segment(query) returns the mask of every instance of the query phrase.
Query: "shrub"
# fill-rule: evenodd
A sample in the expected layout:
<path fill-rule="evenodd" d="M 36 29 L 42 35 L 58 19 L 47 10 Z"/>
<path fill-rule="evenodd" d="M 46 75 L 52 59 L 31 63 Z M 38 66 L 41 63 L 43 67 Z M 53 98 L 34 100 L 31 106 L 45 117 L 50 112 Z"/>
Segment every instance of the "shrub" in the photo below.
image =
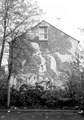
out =
<path fill-rule="evenodd" d="M 58 99 L 58 93 L 55 91 L 45 91 L 45 93 L 41 96 L 43 104 L 47 106 L 49 108 L 56 108 L 57 107 Z"/>
<path fill-rule="evenodd" d="M 32 108 L 48 108 L 55 109 L 60 108 L 62 109 L 67 108 L 69 109 L 73 107 L 74 109 L 74 106 L 78 106 L 79 105 L 81 109 L 83 108 L 84 104 L 84 95 L 82 92 L 82 97 L 80 94 L 79 99 L 75 93 L 75 97 L 74 102 L 76 104 L 73 104 L 73 102 L 68 91 L 67 92 L 62 90 L 61 91 L 61 92 L 57 90 L 43 90 L 43 88 L 39 86 L 38 87 L 36 86 L 37 87 L 29 86 L 24 84 L 24 85 L 21 86 L 19 90 L 18 90 L 13 87 L 11 89 L 11 106 L 21 107 Z M 4 86 L 0 86 L 0 107 L 5 106 L 6 108 L 7 100 L 7 88 Z"/>
<path fill-rule="evenodd" d="M 1 85 L 0 88 L 0 107 L 6 107 L 7 101 L 7 87 L 5 85 Z"/>
<path fill-rule="evenodd" d="M 24 85 L 21 86 L 19 90 L 17 90 L 13 88 L 11 90 L 11 105 L 12 105 L 15 106 L 13 105 L 20 107 L 18 106 L 27 107 L 39 107 L 41 103 L 41 97 L 42 91 L 36 87 L 36 88 L 32 86 L 29 86 L 24 84 Z"/>
<path fill-rule="evenodd" d="M 21 104 L 20 98 L 20 94 L 19 90 L 18 90 L 13 87 L 11 89 L 11 96 L 10 99 L 11 99 L 10 103 L 11 101 L 10 105 L 13 106 L 20 106 Z"/>

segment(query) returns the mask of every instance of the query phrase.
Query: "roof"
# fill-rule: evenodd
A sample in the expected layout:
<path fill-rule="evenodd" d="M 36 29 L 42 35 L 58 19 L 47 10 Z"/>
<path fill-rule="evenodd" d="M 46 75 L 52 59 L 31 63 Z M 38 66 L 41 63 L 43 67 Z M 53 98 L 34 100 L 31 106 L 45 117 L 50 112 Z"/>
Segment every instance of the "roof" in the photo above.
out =
<path fill-rule="evenodd" d="M 64 34 L 68 35 L 70 37 L 75 40 L 79 43 L 80 41 L 75 38 L 71 36 L 59 29 L 49 23 L 44 20 L 42 20 L 42 21 L 38 23 L 38 24 L 31 28 L 32 29 L 39 25 L 43 22 L 45 22 L 56 29 L 57 30 L 63 33 Z"/>

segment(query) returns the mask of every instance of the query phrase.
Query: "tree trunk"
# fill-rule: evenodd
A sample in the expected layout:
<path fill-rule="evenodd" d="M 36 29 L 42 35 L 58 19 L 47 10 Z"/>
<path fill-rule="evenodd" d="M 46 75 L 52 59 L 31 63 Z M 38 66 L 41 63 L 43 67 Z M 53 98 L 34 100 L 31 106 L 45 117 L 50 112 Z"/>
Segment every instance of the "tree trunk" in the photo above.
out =
<path fill-rule="evenodd" d="M 0 60 L 0 69 L 1 67 L 3 57 L 5 44 L 6 38 L 5 37 L 6 31 L 6 27 L 4 27 L 4 34 L 3 39 L 1 51 Z M 6 25 L 6 21 L 4 21 L 4 26 Z"/>
<path fill-rule="evenodd" d="M 7 108 L 10 108 L 10 80 L 11 74 L 9 73 L 7 81 L 8 90 L 7 93 Z"/>
<path fill-rule="evenodd" d="M 11 58 L 11 62 L 8 66 L 9 72 L 8 72 L 7 85 L 8 90 L 7 93 L 7 106 L 9 109 L 10 105 L 10 82 L 12 71 L 12 60 Z"/>
<path fill-rule="evenodd" d="M 0 58 L 0 69 L 1 67 L 3 56 L 5 43 L 5 37 L 3 37 L 3 41 L 2 46 Z"/>
<path fill-rule="evenodd" d="M 5 5 L 5 12 L 3 25 L 4 27 L 4 31 L 3 38 L 1 51 L 0 58 L 0 68 L 1 70 L 1 66 L 3 57 L 5 44 L 6 38 L 6 31 L 7 25 L 6 27 L 7 21 L 6 22 L 7 18 L 7 5 L 6 7 L 7 2 L 6 0 Z"/>
<path fill-rule="evenodd" d="M 9 46 L 9 55 L 8 68 L 8 72 L 7 85 L 8 89 L 7 100 L 7 106 L 9 109 L 10 105 L 10 80 L 12 72 L 12 64 L 13 60 L 12 62 L 13 50 L 13 45 L 12 47 L 13 42 L 12 40 Z"/>

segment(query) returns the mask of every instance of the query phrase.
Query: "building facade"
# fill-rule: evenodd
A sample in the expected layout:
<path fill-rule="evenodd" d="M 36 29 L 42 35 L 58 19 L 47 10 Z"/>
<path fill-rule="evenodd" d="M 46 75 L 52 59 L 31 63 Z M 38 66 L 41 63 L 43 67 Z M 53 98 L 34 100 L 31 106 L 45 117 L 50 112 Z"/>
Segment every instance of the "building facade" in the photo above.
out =
<path fill-rule="evenodd" d="M 40 61 L 36 63 L 38 67 L 38 73 L 27 72 L 23 74 L 20 75 L 20 77 L 22 76 L 22 80 L 24 77 L 23 76 L 26 76 L 26 83 L 35 85 L 36 82 L 40 83 L 44 85 L 44 84 L 46 80 L 46 84 L 49 83 L 53 85 L 55 85 L 59 87 L 63 86 L 64 82 L 67 80 L 66 73 L 67 70 L 71 72 L 72 70 L 70 63 L 74 61 L 73 60 L 78 49 L 78 45 L 79 41 L 67 34 L 53 26 L 49 23 L 43 20 L 43 21 L 38 24 L 30 29 L 25 35 L 28 42 L 28 40 L 30 41 L 32 46 L 35 50 L 35 51 L 32 56 L 33 60 Z M 30 74 L 32 77 L 29 79 Z M 27 66 L 25 66 L 25 67 L 27 71 Z M 65 75 L 64 73 L 65 71 Z"/>

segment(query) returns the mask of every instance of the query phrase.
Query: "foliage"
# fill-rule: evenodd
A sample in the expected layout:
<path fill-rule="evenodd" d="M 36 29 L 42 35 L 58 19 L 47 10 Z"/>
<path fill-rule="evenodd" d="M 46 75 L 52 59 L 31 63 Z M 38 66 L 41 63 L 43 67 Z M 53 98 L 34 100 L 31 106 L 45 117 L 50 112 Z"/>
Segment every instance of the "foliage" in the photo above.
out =
<path fill-rule="evenodd" d="M 74 107 L 75 105 L 73 106 L 72 101 L 69 95 L 68 97 L 67 94 L 65 91 L 54 91 L 48 90 L 46 91 L 39 88 L 41 87 L 36 88 L 38 87 L 29 86 L 25 85 L 22 85 L 19 90 L 19 91 L 12 89 L 16 92 L 12 92 L 11 95 L 11 105 L 14 105 L 18 107 L 22 107 L 33 108 L 51 108 L 55 109 L 59 108 L 63 109 L 65 107 L 69 107 L 67 108 Z"/>
<path fill-rule="evenodd" d="M 0 108 L 5 107 L 6 107 L 7 95 L 7 89 L 6 85 L 0 85 Z"/>
<path fill-rule="evenodd" d="M 28 40 L 26 39 L 24 34 L 20 36 L 19 35 L 18 39 L 13 42 L 10 42 L 10 50 L 9 54 L 10 52 L 9 60 L 9 64 L 12 62 L 12 67 L 11 72 L 14 74 L 18 74 L 22 68 L 23 70 L 24 68 L 24 66 L 30 66 L 28 65 L 33 66 L 31 65 L 30 65 L 32 57 L 32 55 L 34 51 L 34 50 L 31 45 L 30 42 L 26 41 Z M 12 58 L 11 57 L 12 54 Z M 10 60 L 12 59 L 12 61 Z"/>
<path fill-rule="evenodd" d="M 12 49 L 17 46 L 13 46 L 13 44 L 20 35 L 20 38 L 23 33 L 24 33 L 33 25 L 37 22 L 38 22 L 41 14 L 42 14 L 42 10 L 41 10 L 36 2 L 32 2 L 31 0 L 1 0 L 0 3 L 0 34 L 2 38 L 2 44 L 0 56 L 0 68 L 1 70 L 1 66 L 4 55 L 5 44 L 8 43 L 9 43 L 9 53 L 8 70 L 8 81 L 7 79 L 8 83 L 8 105 L 9 107 L 10 97 L 10 78 L 13 72 L 16 73 L 17 73 L 16 70 L 18 71 L 19 70 L 15 67 L 21 68 L 21 62 L 22 62 L 19 57 L 19 60 L 17 57 L 15 58 L 13 56 L 13 52 L 16 52 Z M 25 53 L 26 55 L 27 50 L 28 50 L 30 49 L 25 49 L 19 47 L 19 51 L 17 55 L 16 56 L 20 56 L 18 55 Z M 27 48 L 30 46 L 28 44 Z M 22 52 L 21 48 L 22 49 L 24 50 Z M 16 60 L 15 60 L 16 58 L 18 59 Z M 10 42 L 11 40 L 11 44 Z M 20 47 L 20 44 L 19 45 Z"/>
<path fill-rule="evenodd" d="M 26 30 L 34 23 L 37 21 L 38 21 L 39 18 L 42 12 L 42 11 L 39 7 L 37 3 L 30 0 L 25 0 L 27 1 L 23 0 L 1 0 L 0 3 L 0 18 L 1 22 L 0 23 L 2 30 L 5 29 L 2 27 L 4 27 L 2 23 L 3 23 L 3 17 L 6 21 L 6 34 L 8 37 L 11 33 L 13 35 L 17 33 L 21 33 Z"/>
<path fill-rule="evenodd" d="M 47 107 L 50 108 L 56 108 L 57 107 L 57 103 L 59 98 L 59 94 L 55 91 L 47 91 L 41 96 L 42 100 Z"/>
<path fill-rule="evenodd" d="M 21 86 L 18 92 L 18 90 L 11 89 L 14 91 L 11 91 L 11 96 L 12 100 L 11 101 L 11 105 L 15 105 L 21 107 L 19 106 L 26 107 L 32 107 L 40 105 L 41 100 L 40 95 L 41 97 L 41 91 L 39 89 L 35 88 L 32 86 L 28 86 L 24 84 L 24 85 Z"/>
<path fill-rule="evenodd" d="M 9 66 L 7 67 L 10 67 L 11 61 L 12 59 L 14 65 L 15 63 L 17 67 L 21 67 L 21 58 L 25 58 L 26 56 L 27 60 L 29 60 L 29 56 L 26 55 L 28 54 L 29 55 L 31 52 L 29 52 L 29 54 L 28 53 L 28 51 L 30 51 L 30 46 L 31 45 L 27 43 L 27 38 L 28 36 L 24 37 L 26 36 L 22 33 L 26 33 L 31 27 L 32 26 L 39 21 L 40 16 L 42 15 L 42 11 L 39 7 L 37 3 L 38 2 L 34 2 L 31 0 L 1 0 L 0 3 L 0 33 L 2 37 L 2 46 L 0 60 L 0 67 L 1 65 L 1 61 L 2 63 L 3 55 L 6 41 L 8 44 L 9 42 L 9 60 L 8 62 Z M 17 44 L 13 44 L 17 41 L 18 41 Z M 13 65 L 13 67 L 11 67 L 11 69 L 14 68 L 15 66 Z M 15 69 L 12 71 L 15 72 Z M 11 55 L 15 54 L 14 55 L 14 56 Z M 24 39 L 23 41 L 21 40 Z M 26 43 L 25 41 L 26 38 Z M 11 44 L 10 42 L 11 40 Z M 18 72 L 18 69 L 17 70 Z M 9 71 L 10 73 L 10 70 Z"/>
<path fill-rule="evenodd" d="M 80 106 L 78 107 L 83 108 L 84 102 L 84 95 L 83 93 L 82 100 L 83 101 L 78 100 L 81 99 L 80 93 L 78 93 L 78 92 L 74 94 L 75 95 L 73 96 L 78 95 L 79 99 L 76 99 L 74 96 L 74 103 L 73 105 L 73 101 L 68 90 L 46 90 L 46 91 L 41 88 L 43 87 L 37 86 L 39 87 L 29 86 L 24 84 L 24 85 L 21 86 L 19 90 L 18 90 L 13 87 L 11 89 L 11 106 L 14 106 L 22 108 L 26 107 L 27 108 L 42 108 L 46 109 L 44 108 L 53 109 L 74 109 L 76 105 L 77 106 Z M 5 86 L 0 86 L 0 107 L 4 107 L 5 106 L 6 108 L 7 92 L 7 88 L 6 90 Z"/>
<path fill-rule="evenodd" d="M 16 89 L 13 87 L 11 89 L 11 106 L 15 105 L 16 107 L 18 105 L 19 106 L 20 101 L 19 100 L 20 96 L 20 92 Z"/>

